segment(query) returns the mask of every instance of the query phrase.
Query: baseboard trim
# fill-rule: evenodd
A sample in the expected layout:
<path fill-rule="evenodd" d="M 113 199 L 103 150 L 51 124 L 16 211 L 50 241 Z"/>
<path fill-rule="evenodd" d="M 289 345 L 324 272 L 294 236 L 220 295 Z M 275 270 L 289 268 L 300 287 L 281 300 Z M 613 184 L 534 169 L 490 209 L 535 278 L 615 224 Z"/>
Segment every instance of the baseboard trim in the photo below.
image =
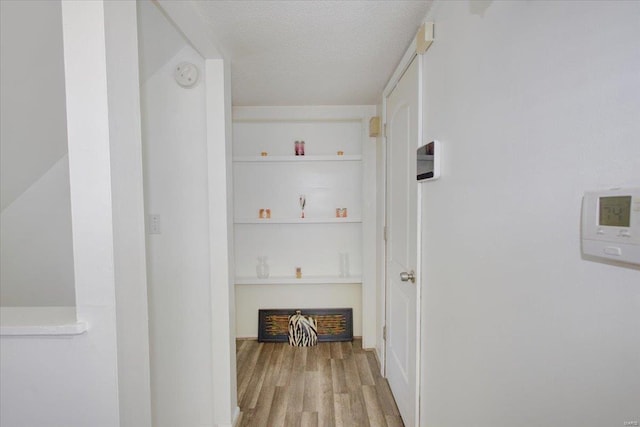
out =
<path fill-rule="evenodd" d="M 238 421 L 240 417 L 240 409 L 237 405 L 234 411 L 234 414 L 232 423 L 232 427 L 237 427 Z"/>
<path fill-rule="evenodd" d="M 237 427 L 238 422 L 240 417 L 240 408 L 236 405 L 232 419 L 231 423 L 221 423 L 215 424 L 215 427 Z"/>

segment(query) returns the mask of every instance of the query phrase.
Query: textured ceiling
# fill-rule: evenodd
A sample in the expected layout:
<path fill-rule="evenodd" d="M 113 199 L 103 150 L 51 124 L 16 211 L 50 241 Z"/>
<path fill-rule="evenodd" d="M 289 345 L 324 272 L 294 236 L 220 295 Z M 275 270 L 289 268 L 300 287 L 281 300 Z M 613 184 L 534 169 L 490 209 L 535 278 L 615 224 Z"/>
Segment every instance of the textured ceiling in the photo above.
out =
<path fill-rule="evenodd" d="M 383 1 L 379 0 L 361 1 L 352 0 L 334 1 L 315 0 L 299 1 L 202 1 L 192 2 L 215 36 L 218 47 L 231 62 L 233 98 L 233 105 L 311 105 L 376 104 L 387 81 L 413 38 L 426 14 L 432 1 Z"/>

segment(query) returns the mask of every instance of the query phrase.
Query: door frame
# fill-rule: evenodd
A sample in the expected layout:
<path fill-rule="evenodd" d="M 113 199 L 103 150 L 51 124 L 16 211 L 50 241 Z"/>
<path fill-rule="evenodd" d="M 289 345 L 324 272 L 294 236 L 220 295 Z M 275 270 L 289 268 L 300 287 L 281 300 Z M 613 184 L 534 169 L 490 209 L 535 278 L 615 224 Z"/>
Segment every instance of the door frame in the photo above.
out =
<path fill-rule="evenodd" d="M 423 67 L 422 54 L 418 52 L 418 36 L 416 36 L 406 51 L 384 89 L 382 96 L 382 131 L 383 178 L 384 185 L 382 193 L 384 201 L 383 216 L 382 221 L 387 232 L 387 203 L 388 191 L 387 187 L 388 163 L 388 148 L 386 131 L 387 119 L 387 98 L 391 94 L 414 59 L 418 62 L 418 141 L 423 141 L 423 106 L 424 102 L 423 85 Z M 416 283 L 416 372 L 417 379 L 416 384 L 415 418 L 416 425 L 420 425 L 421 357 L 421 302 L 422 294 L 421 243 L 422 226 L 421 222 L 422 188 L 418 184 L 417 189 L 417 222 L 416 226 L 417 240 L 416 257 L 418 262 L 415 267 Z M 387 272 L 387 241 L 386 236 L 382 242 L 383 248 L 384 261 L 381 273 L 384 288 L 382 305 L 383 311 L 383 324 L 386 329 L 387 322 L 387 301 L 388 295 Z M 387 341 L 383 338 L 381 367 L 383 376 L 387 376 Z"/>

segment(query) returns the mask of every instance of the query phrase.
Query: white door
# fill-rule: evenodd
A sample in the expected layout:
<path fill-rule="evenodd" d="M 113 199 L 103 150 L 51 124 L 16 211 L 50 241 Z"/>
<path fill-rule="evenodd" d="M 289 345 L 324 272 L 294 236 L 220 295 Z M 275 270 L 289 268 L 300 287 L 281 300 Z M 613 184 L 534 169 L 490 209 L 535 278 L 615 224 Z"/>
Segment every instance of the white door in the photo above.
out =
<path fill-rule="evenodd" d="M 417 422 L 417 388 L 419 384 L 417 377 L 417 322 L 419 305 L 417 287 L 418 277 L 412 279 L 411 274 L 416 272 L 418 266 L 417 253 L 417 207 L 416 150 L 419 145 L 419 63 L 418 58 L 415 58 L 387 99 L 386 108 L 387 140 L 387 195 L 386 316 L 386 374 L 392 391 L 406 427 L 414 427 Z"/>

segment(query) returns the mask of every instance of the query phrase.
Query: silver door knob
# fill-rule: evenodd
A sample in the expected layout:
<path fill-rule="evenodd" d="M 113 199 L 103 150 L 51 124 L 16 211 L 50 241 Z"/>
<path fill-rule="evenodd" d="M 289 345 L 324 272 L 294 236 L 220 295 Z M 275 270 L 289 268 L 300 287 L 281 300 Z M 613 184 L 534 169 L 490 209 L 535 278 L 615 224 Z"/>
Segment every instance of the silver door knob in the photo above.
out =
<path fill-rule="evenodd" d="M 412 281 L 410 282 L 415 283 L 415 274 L 413 270 L 409 272 L 401 272 L 400 275 L 400 279 L 405 282 L 408 281 Z"/>

